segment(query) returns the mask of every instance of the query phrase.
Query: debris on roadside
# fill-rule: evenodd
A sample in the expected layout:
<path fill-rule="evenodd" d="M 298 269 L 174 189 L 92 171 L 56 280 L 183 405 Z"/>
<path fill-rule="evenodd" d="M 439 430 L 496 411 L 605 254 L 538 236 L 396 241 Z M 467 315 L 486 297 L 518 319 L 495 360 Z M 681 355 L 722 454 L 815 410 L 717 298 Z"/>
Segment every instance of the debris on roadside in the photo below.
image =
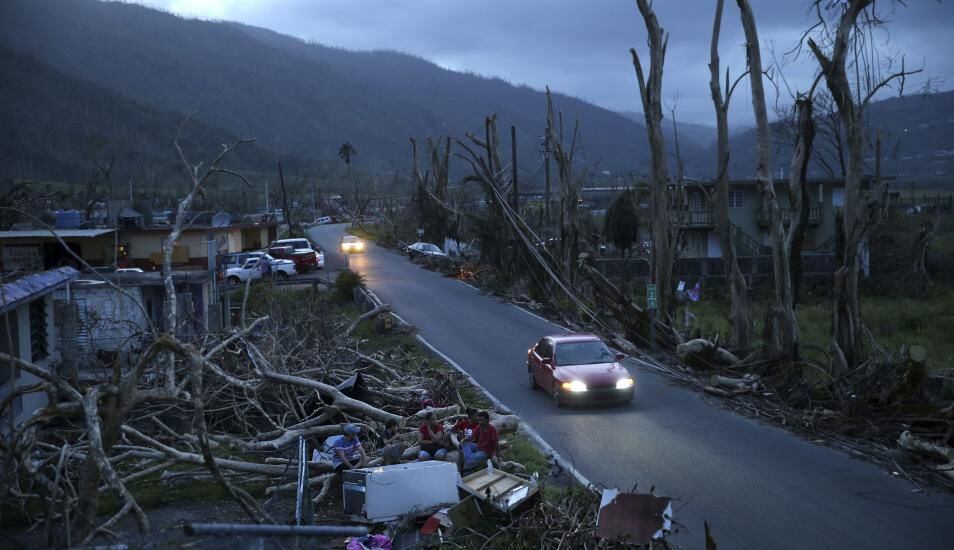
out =
<path fill-rule="evenodd" d="M 654 540 L 660 539 L 671 530 L 673 511 L 670 497 L 660 497 L 653 494 L 641 494 L 634 492 L 622 492 L 618 489 L 603 489 L 596 524 L 596 536 L 603 539 L 622 540 L 639 545 L 648 545 Z"/>
<path fill-rule="evenodd" d="M 528 476 L 522 477 L 489 466 L 465 477 L 460 480 L 459 485 L 460 489 L 469 493 L 481 501 L 504 513 L 509 513 L 534 497 L 539 491 L 539 485 L 536 478 Z"/>
<path fill-rule="evenodd" d="M 342 500 L 344 513 L 355 522 L 381 523 L 395 520 L 409 514 L 423 516 L 460 501 L 457 489 L 459 476 L 456 464 L 448 462 L 426 461 L 355 469 L 342 472 Z"/>

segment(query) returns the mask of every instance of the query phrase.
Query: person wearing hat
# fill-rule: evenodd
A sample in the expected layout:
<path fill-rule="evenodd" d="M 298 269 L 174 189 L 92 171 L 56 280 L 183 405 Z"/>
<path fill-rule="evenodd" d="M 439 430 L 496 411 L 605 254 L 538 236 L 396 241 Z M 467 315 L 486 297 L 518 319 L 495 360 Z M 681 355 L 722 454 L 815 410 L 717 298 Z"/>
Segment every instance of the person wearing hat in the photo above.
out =
<path fill-rule="evenodd" d="M 360 468 L 364 466 L 367 462 L 367 457 L 358 437 L 361 429 L 358 425 L 352 424 L 346 424 L 343 429 L 344 435 L 335 441 L 333 445 L 333 457 L 332 461 L 335 472 Z"/>

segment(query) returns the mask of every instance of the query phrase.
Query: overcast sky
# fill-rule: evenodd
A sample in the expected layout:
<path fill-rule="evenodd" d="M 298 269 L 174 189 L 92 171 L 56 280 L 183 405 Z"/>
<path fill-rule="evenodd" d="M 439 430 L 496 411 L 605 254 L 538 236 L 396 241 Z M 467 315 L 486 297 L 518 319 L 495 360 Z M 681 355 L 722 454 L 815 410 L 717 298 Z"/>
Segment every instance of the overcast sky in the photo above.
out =
<path fill-rule="evenodd" d="M 634 46 L 642 53 L 646 51 L 644 28 L 633 0 L 307 0 L 146 0 L 141 2 L 189 17 L 238 21 L 325 44 L 350 49 L 390 49 L 415 54 L 448 69 L 472 71 L 540 89 L 546 86 L 617 111 L 641 111 L 629 49 Z M 685 121 L 713 124 L 712 107 L 708 89 L 708 55 L 715 1 L 708 0 L 668 0 L 655 2 L 661 25 L 671 34 L 665 68 L 663 95 L 668 104 L 678 95 L 677 117 Z M 906 0 L 907 8 L 899 5 L 889 13 L 889 32 L 875 35 L 886 53 L 905 52 L 908 67 L 924 65 L 926 76 L 937 80 L 939 90 L 954 88 L 954 0 Z M 778 58 L 794 47 L 812 19 L 806 8 L 809 0 L 752 0 L 763 46 L 774 43 Z M 735 1 L 726 1 L 720 52 L 724 69 L 728 65 L 736 75 L 744 66 L 743 40 Z M 790 87 L 806 89 L 815 69 L 807 60 L 786 63 L 784 71 Z M 752 117 L 747 86 L 739 86 L 731 114 L 734 124 L 747 124 Z M 924 76 L 909 79 L 907 91 L 914 92 L 924 86 Z M 763 51 L 763 64 L 771 63 L 771 54 Z M 890 8 L 886 0 L 877 3 Z"/>

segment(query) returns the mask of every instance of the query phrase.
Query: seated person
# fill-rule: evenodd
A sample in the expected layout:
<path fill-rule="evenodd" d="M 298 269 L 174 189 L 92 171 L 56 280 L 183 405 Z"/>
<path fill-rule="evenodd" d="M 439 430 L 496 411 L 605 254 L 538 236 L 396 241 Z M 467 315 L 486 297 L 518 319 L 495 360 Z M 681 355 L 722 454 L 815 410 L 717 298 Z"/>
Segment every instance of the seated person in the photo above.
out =
<path fill-rule="evenodd" d="M 397 464 L 401 462 L 403 455 L 403 444 L 398 429 L 398 425 L 397 421 L 393 419 L 388 419 L 383 430 L 379 434 L 383 442 L 382 455 L 383 461 L 385 465 Z"/>
<path fill-rule="evenodd" d="M 419 430 L 418 437 L 418 441 L 420 445 L 420 449 L 418 457 L 419 460 L 428 460 L 430 459 L 443 460 L 448 453 L 446 436 L 443 427 L 437 420 L 435 415 L 432 411 L 428 411 L 425 415 L 424 420 Z"/>
<path fill-rule="evenodd" d="M 488 411 L 481 411 L 477 413 L 478 427 L 474 430 L 472 438 L 462 443 L 461 448 L 464 458 L 464 469 L 470 469 L 478 467 L 489 459 L 493 459 L 497 454 L 499 442 L 499 437 L 496 428 L 490 424 L 490 419 Z"/>
<path fill-rule="evenodd" d="M 478 427 L 477 415 L 478 411 L 473 408 L 468 408 L 466 411 L 467 417 L 460 420 L 453 426 L 452 431 L 455 434 L 463 440 L 472 437 L 473 430 Z"/>
<path fill-rule="evenodd" d="M 367 464 L 367 457 L 359 439 L 357 437 L 361 430 L 360 426 L 353 424 L 346 424 L 344 427 L 344 435 L 335 441 L 332 448 L 333 454 L 332 462 L 335 472 L 360 468 Z"/>

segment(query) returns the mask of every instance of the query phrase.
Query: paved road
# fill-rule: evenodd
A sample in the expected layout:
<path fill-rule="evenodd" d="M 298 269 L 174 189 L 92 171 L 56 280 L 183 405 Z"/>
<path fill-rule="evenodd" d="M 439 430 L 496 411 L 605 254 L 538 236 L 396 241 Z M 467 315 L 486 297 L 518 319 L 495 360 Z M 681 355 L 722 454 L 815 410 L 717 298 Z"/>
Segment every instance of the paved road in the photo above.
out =
<path fill-rule="evenodd" d="M 677 498 L 675 519 L 689 528 L 672 539 L 688 548 L 702 548 L 702 520 L 711 522 L 719 548 L 785 549 L 954 548 L 954 497 L 913 493 L 911 484 L 836 451 L 807 442 L 784 431 L 725 411 L 700 394 L 673 386 L 634 363 L 627 366 L 637 379 L 636 400 L 627 407 L 556 409 L 546 394 L 529 390 L 525 383 L 525 356 L 527 348 L 544 334 L 559 332 L 556 327 L 513 306 L 496 301 L 459 282 L 420 268 L 401 256 L 369 244 L 368 253 L 349 257 L 351 268 L 365 275 L 368 285 L 426 338 L 534 427 L 544 439 L 592 481 L 628 489 L 636 482 L 644 491 L 655 485 L 657 493 Z M 310 233 L 332 256 L 343 226 L 321 226 Z M 337 257 L 331 267 L 345 263 Z"/>

